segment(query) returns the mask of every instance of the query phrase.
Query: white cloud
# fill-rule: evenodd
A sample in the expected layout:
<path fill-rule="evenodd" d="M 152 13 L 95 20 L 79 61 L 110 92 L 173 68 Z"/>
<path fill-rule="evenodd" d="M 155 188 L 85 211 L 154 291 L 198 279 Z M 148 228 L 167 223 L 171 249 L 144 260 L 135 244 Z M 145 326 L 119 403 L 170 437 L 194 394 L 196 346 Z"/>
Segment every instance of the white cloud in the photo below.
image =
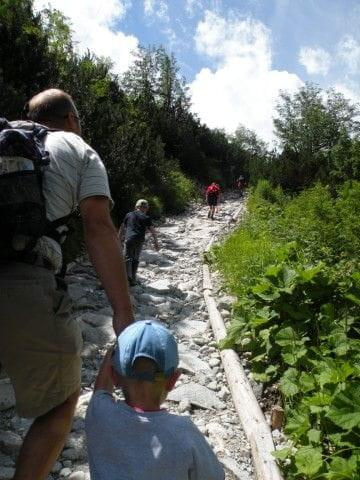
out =
<path fill-rule="evenodd" d="M 147 17 L 154 17 L 160 20 L 165 22 L 169 22 L 169 19 L 168 6 L 165 0 L 144 0 L 144 12 Z"/>
<path fill-rule="evenodd" d="M 203 4 L 202 0 L 186 0 L 185 5 L 185 10 L 189 16 L 194 16 L 197 9 L 203 9 Z"/>
<path fill-rule="evenodd" d="M 308 74 L 318 74 L 325 75 L 328 73 L 331 63 L 330 54 L 322 48 L 318 47 L 301 47 L 299 55 L 299 61 L 306 69 Z"/>
<path fill-rule="evenodd" d="M 138 47 L 138 39 L 132 35 L 127 35 L 120 31 L 115 31 L 115 24 L 125 16 L 127 10 L 131 4 L 129 0 L 107 0 L 103 2 L 99 2 L 99 0 L 34 0 L 34 7 L 38 10 L 50 6 L 59 10 L 70 19 L 72 24 L 73 36 L 74 41 L 78 44 L 78 50 L 85 53 L 88 49 L 99 56 L 109 57 L 114 64 L 114 71 L 121 74 L 128 69 L 133 60 L 133 56 L 132 52 Z"/>
<path fill-rule="evenodd" d="M 338 55 L 348 68 L 351 73 L 360 73 L 360 43 L 350 35 L 347 35 L 339 42 L 337 51 Z"/>
<path fill-rule="evenodd" d="M 343 94 L 345 98 L 349 100 L 354 103 L 360 103 L 360 90 L 358 86 L 353 82 L 350 82 L 345 80 L 344 82 L 339 82 L 334 85 L 334 89 L 339 92 Z"/>
<path fill-rule="evenodd" d="M 196 75 L 195 79 L 190 85 L 190 91 L 192 95 L 192 109 L 210 128 L 223 128 L 229 133 L 233 133 L 240 123 L 253 130 L 266 141 L 274 140 L 272 117 L 274 116 L 274 109 L 280 90 L 295 91 L 302 83 L 299 77 L 286 71 L 279 71 L 271 68 L 271 40 L 269 30 L 260 22 L 249 19 L 243 20 L 239 19 L 228 20 L 212 12 L 207 11 L 203 20 L 198 25 L 195 39 L 197 50 L 215 60 L 216 66 L 213 71 L 208 68 L 204 68 Z"/>

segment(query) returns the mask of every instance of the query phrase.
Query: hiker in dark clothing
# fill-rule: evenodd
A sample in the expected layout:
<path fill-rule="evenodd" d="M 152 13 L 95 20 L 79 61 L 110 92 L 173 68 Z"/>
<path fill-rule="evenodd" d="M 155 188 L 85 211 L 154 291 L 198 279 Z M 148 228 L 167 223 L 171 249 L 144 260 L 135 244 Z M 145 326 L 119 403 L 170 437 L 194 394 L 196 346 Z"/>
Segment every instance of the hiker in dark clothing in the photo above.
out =
<path fill-rule="evenodd" d="M 141 199 L 136 202 L 134 211 L 128 213 L 125 217 L 119 231 L 120 240 L 125 234 L 124 245 L 125 245 L 124 252 L 125 261 L 128 280 L 130 285 L 133 286 L 137 284 L 136 279 L 136 275 L 139 263 L 139 258 L 145 238 L 146 231 L 149 230 L 153 238 L 155 250 L 159 250 L 159 246 L 157 236 L 151 219 L 147 214 L 149 208 L 148 201 Z"/>

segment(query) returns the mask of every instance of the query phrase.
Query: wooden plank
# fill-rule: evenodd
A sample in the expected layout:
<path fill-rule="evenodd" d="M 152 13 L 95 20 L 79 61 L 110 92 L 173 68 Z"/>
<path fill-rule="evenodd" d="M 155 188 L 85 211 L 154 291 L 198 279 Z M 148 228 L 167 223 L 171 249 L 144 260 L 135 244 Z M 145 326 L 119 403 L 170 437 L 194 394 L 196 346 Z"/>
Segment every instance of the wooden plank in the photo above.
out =
<path fill-rule="evenodd" d="M 204 264 L 203 267 L 203 289 L 206 290 L 212 290 L 212 284 L 210 276 L 210 273 L 208 265 Z"/>
<path fill-rule="evenodd" d="M 271 454 L 275 449 L 269 425 L 268 425 L 251 387 L 250 383 L 245 373 L 238 356 L 234 350 L 230 349 L 226 349 L 220 351 L 222 361 L 236 410 L 251 447 L 254 468 L 257 480 L 284 480 L 274 458 Z M 208 265 L 203 265 L 204 296 L 209 315 L 209 321 L 214 333 L 216 341 L 224 339 L 226 335 L 226 329 L 222 318 L 215 301 L 208 286 L 212 284 Z"/>

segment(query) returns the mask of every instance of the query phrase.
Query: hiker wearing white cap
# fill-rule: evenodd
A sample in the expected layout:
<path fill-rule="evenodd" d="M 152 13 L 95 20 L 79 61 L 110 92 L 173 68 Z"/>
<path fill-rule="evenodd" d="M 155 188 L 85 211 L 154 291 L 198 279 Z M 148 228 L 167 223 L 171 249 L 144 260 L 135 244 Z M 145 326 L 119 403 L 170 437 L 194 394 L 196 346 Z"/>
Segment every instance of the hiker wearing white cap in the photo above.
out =
<path fill-rule="evenodd" d="M 147 200 L 143 199 L 139 199 L 135 205 L 135 210 L 126 215 L 119 231 L 120 240 L 125 234 L 124 249 L 124 254 L 128 281 L 131 286 L 136 285 L 136 276 L 139 263 L 139 258 L 145 238 L 146 231 L 149 230 L 153 238 L 155 250 L 159 250 L 159 246 L 156 232 L 151 219 L 147 214 L 149 207 Z"/>
<path fill-rule="evenodd" d="M 114 351 L 107 354 L 100 369 L 86 416 L 85 424 L 91 480 L 224 480 L 224 470 L 203 435 L 188 417 L 171 414 L 160 407 L 167 394 L 174 386 L 180 374 L 178 367 L 179 360 L 177 343 L 170 331 L 158 322 L 151 320 L 136 321 L 124 330 L 118 337 Z M 121 388 L 126 401 L 116 401 L 112 394 L 114 385 Z"/>

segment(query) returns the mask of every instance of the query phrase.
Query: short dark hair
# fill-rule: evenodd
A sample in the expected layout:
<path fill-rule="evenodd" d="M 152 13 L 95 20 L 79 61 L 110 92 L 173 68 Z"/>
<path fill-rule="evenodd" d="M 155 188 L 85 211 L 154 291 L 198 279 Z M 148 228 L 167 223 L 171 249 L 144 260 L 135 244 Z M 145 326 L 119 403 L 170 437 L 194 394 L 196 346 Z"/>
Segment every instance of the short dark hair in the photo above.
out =
<path fill-rule="evenodd" d="M 42 122 L 47 121 L 54 122 L 58 122 L 64 119 L 72 112 L 77 114 L 76 108 L 70 95 L 60 90 L 51 89 L 41 93 L 32 98 L 25 106 L 25 111 L 28 118 L 35 122 Z"/>

